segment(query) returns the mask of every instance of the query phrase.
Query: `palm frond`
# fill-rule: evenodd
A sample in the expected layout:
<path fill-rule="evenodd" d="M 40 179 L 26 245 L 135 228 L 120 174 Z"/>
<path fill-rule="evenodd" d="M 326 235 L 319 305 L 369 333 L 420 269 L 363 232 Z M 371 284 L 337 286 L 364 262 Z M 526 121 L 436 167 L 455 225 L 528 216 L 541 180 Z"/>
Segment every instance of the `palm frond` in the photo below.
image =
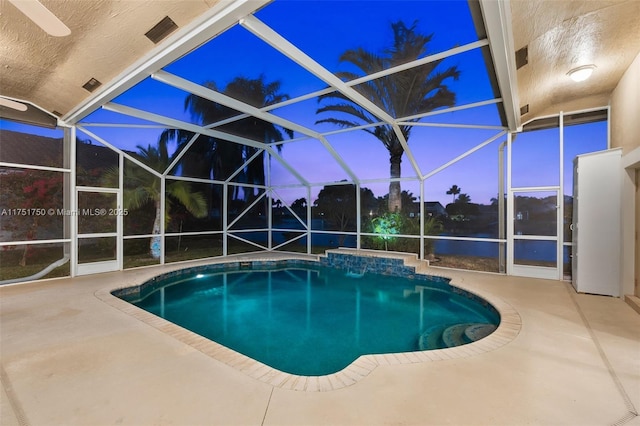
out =
<path fill-rule="evenodd" d="M 201 218 L 207 216 L 207 204 L 201 192 L 193 191 L 190 184 L 184 181 L 171 181 L 166 187 L 167 194 L 181 203 L 194 217 Z"/>
<path fill-rule="evenodd" d="M 132 189 L 125 189 L 123 192 L 123 198 L 124 208 L 132 210 L 135 210 L 140 208 L 147 204 L 150 200 L 155 200 L 154 193 L 148 190 L 148 188 L 142 187 L 137 187 Z"/>
<path fill-rule="evenodd" d="M 346 114 L 352 116 L 362 121 L 357 125 L 366 123 L 369 124 L 376 122 L 377 120 L 375 119 L 363 109 L 353 104 L 342 103 L 338 104 L 328 105 L 324 107 L 318 109 L 317 113 L 328 112 L 336 112 Z"/>
<path fill-rule="evenodd" d="M 456 67 L 450 67 L 442 71 L 438 71 L 442 61 L 435 61 L 360 84 L 354 87 L 359 93 L 394 117 L 403 117 L 429 111 L 444 106 L 451 106 L 455 104 L 455 94 L 448 89 L 446 81 L 458 79 L 460 73 Z M 347 50 L 339 57 L 340 61 L 350 64 L 362 71 L 362 75 L 367 75 L 420 58 L 428 52 L 428 46 L 434 34 L 419 34 L 416 20 L 410 26 L 399 20 L 391 25 L 394 38 L 393 45 L 379 53 L 371 52 L 361 48 Z M 371 115 L 360 107 L 355 106 L 353 102 L 340 92 L 334 92 L 318 97 L 318 102 L 325 105 L 317 109 L 316 114 L 335 113 L 351 115 L 353 120 L 340 118 L 317 120 L 342 126 L 359 125 L 373 122 Z M 396 149 L 393 133 L 386 130 L 378 130 L 376 134 L 386 147 Z M 335 74 L 344 80 L 352 80 L 361 76 L 352 72 L 342 71 Z M 402 132 L 409 135 L 409 128 Z"/>

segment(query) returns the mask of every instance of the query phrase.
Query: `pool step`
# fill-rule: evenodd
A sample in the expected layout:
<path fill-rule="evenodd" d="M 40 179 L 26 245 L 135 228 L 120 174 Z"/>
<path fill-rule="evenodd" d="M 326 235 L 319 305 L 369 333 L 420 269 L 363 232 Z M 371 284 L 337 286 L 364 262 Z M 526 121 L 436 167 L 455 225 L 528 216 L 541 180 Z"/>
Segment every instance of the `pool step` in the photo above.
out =
<path fill-rule="evenodd" d="M 478 323 L 462 323 L 451 325 L 440 325 L 432 327 L 428 329 L 420 335 L 418 343 L 419 350 L 439 349 L 443 348 L 459 346 L 479 340 L 491 334 L 496 328 L 494 324 Z"/>
<path fill-rule="evenodd" d="M 479 340 L 487 336 L 492 333 L 496 330 L 497 326 L 492 324 L 474 324 L 466 328 L 464 333 L 466 338 L 471 342 Z"/>
<path fill-rule="evenodd" d="M 438 325 L 428 329 L 424 332 L 423 332 L 419 338 L 418 345 L 419 350 L 424 350 L 441 349 L 445 347 L 442 337 L 444 331 L 449 325 Z"/>
<path fill-rule="evenodd" d="M 447 328 L 443 331 L 442 339 L 447 347 L 453 347 L 463 345 L 471 342 L 465 338 L 465 330 L 475 324 L 469 323 L 463 323 L 454 325 Z"/>

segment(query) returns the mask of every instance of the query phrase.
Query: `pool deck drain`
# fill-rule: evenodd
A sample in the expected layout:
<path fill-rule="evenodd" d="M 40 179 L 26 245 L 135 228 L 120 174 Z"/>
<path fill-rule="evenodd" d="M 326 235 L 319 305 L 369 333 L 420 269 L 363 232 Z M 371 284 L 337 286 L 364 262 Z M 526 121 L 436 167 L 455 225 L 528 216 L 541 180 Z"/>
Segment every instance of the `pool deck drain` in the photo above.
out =
<path fill-rule="evenodd" d="M 367 376 L 380 365 L 398 365 L 431 362 L 473 357 L 499 348 L 514 340 L 520 332 L 522 325 L 521 317 L 512 306 L 493 295 L 470 288 L 453 270 L 450 274 L 435 273 L 428 268 L 428 262 L 418 260 L 415 255 L 376 252 L 367 250 L 339 249 L 327 251 L 357 256 L 402 259 L 406 266 L 415 267 L 416 273 L 451 278 L 451 285 L 478 296 L 490 303 L 500 313 L 500 323 L 495 331 L 486 337 L 472 343 L 445 349 L 366 355 L 362 355 L 345 368 L 333 374 L 318 376 L 302 376 L 283 372 L 226 347 L 139 308 L 111 294 L 112 291 L 123 288 L 122 286 L 114 286 L 98 290 L 95 294 L 100 300 L 190 346 L 208 356 L 232 367 L 253 378 L 277 388 L 309 392 L 322 392 L 335 390 L 351 386 Z M 274 258 L 254 257 L 250 259 L 241 259 L 240 263 L 274 261 Z M 228 260 L 224 262 L 211 263 L 232 263 Z M 313 259 L 306 255 L 305 260 Z M 290 256 L 294 259 L 302 257 Z M 175 269 L 181 269 L 179 264 Z"/>

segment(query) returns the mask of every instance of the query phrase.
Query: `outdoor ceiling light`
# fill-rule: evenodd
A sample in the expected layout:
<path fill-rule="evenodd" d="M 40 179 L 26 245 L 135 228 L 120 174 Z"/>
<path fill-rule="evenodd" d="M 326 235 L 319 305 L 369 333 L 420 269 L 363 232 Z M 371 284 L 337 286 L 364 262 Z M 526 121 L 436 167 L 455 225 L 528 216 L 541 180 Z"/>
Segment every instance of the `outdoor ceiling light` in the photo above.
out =
<path fill-rule="evenodd" d="M 19 111 L 26 111 L 28 107 L 26 106 L 28 105 L 18 102 L 14 101 L 10 99 L 2 97 L 0 97 L 0 105 L 3 106 Z"/>
<path fill-rule="evenodd" d="M 592 64 L 588 65 L 584 65 L 570 70 L 567 74 L 573 81 L 578 82 L 584 81 L 588 79 L 591 75 L 596 66 Z"/>
<path fill-rule="evenodd" d="M 62 37 L 71 34 L 71 30 L 49 10 L 37 0 L 8 0 L 12 4 L 30 19 L 51 36 Z"/>

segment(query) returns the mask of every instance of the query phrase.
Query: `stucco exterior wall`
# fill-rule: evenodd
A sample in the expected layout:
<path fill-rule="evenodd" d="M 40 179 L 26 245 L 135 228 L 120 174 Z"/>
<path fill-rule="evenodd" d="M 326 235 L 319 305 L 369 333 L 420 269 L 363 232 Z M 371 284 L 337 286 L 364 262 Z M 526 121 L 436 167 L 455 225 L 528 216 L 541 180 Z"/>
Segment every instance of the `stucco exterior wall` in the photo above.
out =
<path fill-rule="evenodd" d="M 621 258 L 622 278 L 621 282 L 622 294 L 633 295 L 638 293 L 635 283 L 640 281 L 640 269 L 637 264 L 637 259 L 640 251 L 635 238 L 636 233 L 639 229 L 640 214 L 636 176 L 637 171 L 640 167 L 640 54 L 638 54 L 619 82 L 612 94 L 610 103 L 611 109 L 611 146 L 615 148 L 619 147 L 623 148 L 622 195 L 622 206 L 621 210 L 622 228 L 622 254 Z"/>
<path fill-rule="evenodd" d="M 612 93 L 610 105 L 611 105 L 611 143 L 612 147 L 623 147 L 623 155 L 640 146 L 640 54 L 638 54 Z"/>

